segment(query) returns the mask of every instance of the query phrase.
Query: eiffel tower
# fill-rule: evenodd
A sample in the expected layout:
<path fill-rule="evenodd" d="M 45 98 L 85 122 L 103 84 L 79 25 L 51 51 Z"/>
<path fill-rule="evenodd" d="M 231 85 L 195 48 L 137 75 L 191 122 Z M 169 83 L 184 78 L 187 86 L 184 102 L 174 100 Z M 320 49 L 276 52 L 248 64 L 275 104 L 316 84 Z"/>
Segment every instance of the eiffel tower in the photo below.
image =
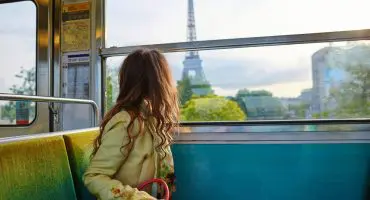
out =
<path fill-rule="evenodd" d="M 202 65 L 202 61 L 199 56 L 199 51 L 190 51 L 186 53 L 183 63 L 184 66 L 182 74 L 182 80 L 189 78 L 192 89 L 193 94 L 202 96 L 207 95 L 213 93 L 210 85 L 206 78 Z M 193 0 L 188 0 L 188 7 L 187 30 L 187 41 L 191 42 L 197 40 L 196 37 L 195 19 L 194 12 L 194 7 Z"/>

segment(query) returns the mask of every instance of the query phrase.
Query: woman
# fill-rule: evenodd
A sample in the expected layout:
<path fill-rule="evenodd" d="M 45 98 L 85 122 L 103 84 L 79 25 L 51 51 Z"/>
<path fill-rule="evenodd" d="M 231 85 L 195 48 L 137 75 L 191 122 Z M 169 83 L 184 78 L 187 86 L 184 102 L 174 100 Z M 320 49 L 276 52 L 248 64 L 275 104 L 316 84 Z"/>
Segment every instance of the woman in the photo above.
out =
<path fill-rule="evenodd" d="M 154 178 L 160 178 L 166 181 L 171 191 L 174 189 L 174 175 L 173 160 L 170 146 L 173 140 L 173 131 L 178 122 L 179 111 L 177 93 L 168 64 L 164 56 L 155 50 L 140 49 L 127 56 L 120 69 L 119 78 L 119 93 L 116 104 L 105 116 L 100 127 L 100 133 L 95 141 L 90 164 L 83 178 L 86 186 L 90 192 L 96 196 L 99 200 L 122 199 L 156 199 L 149 194 L 156 196 L 158 191 L 138 191 L 135 187 L 144 181 Z"/>

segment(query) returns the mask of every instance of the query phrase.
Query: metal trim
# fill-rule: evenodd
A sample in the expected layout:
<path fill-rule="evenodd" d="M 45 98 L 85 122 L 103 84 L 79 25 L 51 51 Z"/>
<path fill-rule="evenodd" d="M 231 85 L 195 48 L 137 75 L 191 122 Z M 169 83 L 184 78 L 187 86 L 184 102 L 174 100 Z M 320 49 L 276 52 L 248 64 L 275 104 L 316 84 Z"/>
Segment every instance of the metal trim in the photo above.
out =
<path fill-rule="evenodd" d="M 30 135 L 24 135 L 9 137 L 0 138 L 0 144 L 3 143 L 11 142 L 16 141 L 22 141 L 26 140 L 43 138 L 57 136 L 61 136 L 75 134 L 84 133 L 88 131 L 97 131 L 100 129 L 96 128 L 89 128 L 87 129 L 82 129 L 70 131 L 66 131 L 49 133 L 41 133 Z"/>
<path fill-rule="evenodd" d="M 97 26 L 97 12 L 99 12 L 99 8 L 97 8 L 97 6 L 98 0 L 93 0 L 91 1 L 86 1 L 89 3 L 90 7 L 90 47 L 89 52 L 90 56 L 89 71 L 89 98 L 98 102 L 100 106 L 101 104 L 100 97 L 98 89 L 100 79 L 99 77 L 100 73 L 96 73 L 97 71 L 97 59 L 99 59 L 97 50 L 99 43 L 98 45 Z M 89 121 L 91 118 L 91 109 L 89 112 Z M 87 2 L 85 1 L 80 1 L 83 2 Z"/>
<path fill-rule="evenodd" d="M 105 114 L 106 110 L 107 100 L 106 102 L 107 96 L 107 91 L 106 93 L 107 87 L 106 89 L 107 71 L 106 62 L 106 58 L 101 58 L 101 89 L 102 87 L 101 92 L 101 113 Z"/>
<path fill-rule="evenodd" d="M 101 113 L 103 113 L 104 115 L 106 108 L 106 76 L 107 72 L 106 63 L 106 59 L 102 57 L 100 59 L 100 63 L 101 83 Z M 101 47 L 104 48 L 105 48 L 106 42 L 106 18 L 105 16 L 106 8 L 107 1 L 106 0 L 102 0 L 101 5 L 102 9 L 101 18 Z M 100 57 L 100 51 L 99 51 L 97 53 Z"/>
<path fill-rule="evenodd" d="M 262 133 L 254 133 L 250 134 L 240 133 L 223 133 L 225 134 L 217 133 L 195 134 L 182 134 L 176 137 L 174 144 L 321 144 L 326 143 L 332 144 L 355 143 L 370 143 L 370 135 L 366 132 L 343 132 L 335 133 L 321 132 L 313 134 L 306 132 L 296 132 L 291 134 L 279 133 L 270 134 Z M 38 138 L 76 134 L 82 133 L 88 131 L 98 131 L 98 128 L 90 128 L 86 129 L 82 129 L 78 130 L 49 133 L 43 133 L 31 135 L 0 138 L 0 144 L 15 141 L 21 141 Z"/>
<path fill-rule="evenodd" d="M 33 1 L 31 0 L 0 0 L 0 4 L 11 3 L 25 1 Z"/>
<path fill-rule="evenodd" d="M 50 80 L 50 72 L 52 66 L 50 62 L 51 56 L 50 43 L 51 37 L 52 17 L 52 11 L 49 7 L 52 5 L 52 1 L 48 0 L 34 0 L 37 8 L 37 49 L 37 53 L 36 57 L 37 61 L 36 66 L 36 95 L 43 96 L 50 96 L 50 89 L 51 85 Z M 19 127 L 18 131 L 11 130 L 7 130 L 8 134 L 16 135 L 21 134 L 50 131 L 50 118 L 48 105 L 36 104 L 36 118 L 33 123 L 27 127 Z"/>
<path fill-rule="evenodd" d="M 370 141 L 370 133 L 362 131 L 352 132 L 326 132 L 320 131 L 322 132 L 313 132 L 276 132 L 246 133 L 215 133 L 211 132 L 203 133 L 185 133 L 179 134 L 176 138 L 176 143 L 206 143 L 235 142 L 239 143 L 241 142 L 250 143 L 283 142 L 310 142 L 319 141 L 323 142 L 330 141 L 335 141 L 339 142 L 348 141 Z"/>
<path fill-rule="evenodd" d="M 87 104 L 91 105 L 95 113 L 95 118 L 94 125 L 97 126 L 99 121 L 99 108 L 97 104 L 94 101 L 90 100 L 79 99 L 61 98 L 52 97 L 36 96 L 17 95 L 7 94 L 0 94 L 0 100 L 14 101 L 18 101 L 22 100 L 38 102 L 50 102 L 61 103 L 80 104 Z"/>
<path fill-rule="evenodd" d="M 172 52 L 183 52 L 193 50 L 214 50 L 221 49 L 240 48 L 247 47 L 270 46 L 284 45 L 301 44 L 328 42 L 347 41 L 366 40 L 370 39 L 370 29 L 365 29 L 361 30 L 342 31 L 330 32 L 326 32 L 302 34 L 282 35 L 275 36 L 253 37 L 229 39 L 211 40 L 188 42 L 170 43 L 158 44 L 144 45 L 120 47 L 102 48 L 99 54 L 103 57 L 119 56 L 126 55 L 138 48 L 145 48 L 158 49 L 165 53 Z"/>
<path fill-rule="evenodd" d="M 53 44 L 53 52 L 51 62 L 53 62 L 52 65 L 52 70 L 51 77 L 53 77 L 52 83 L 51 86 L 53 90 L 51 94 L 55 97 L 60 97 L 61 95 L 62 88 L 61 81 L 61 75 L 62 71 L 61 64 L 61 48 L 60 44 L 61 34 L 61 0 L 56 0 L 52 3 L 54 3 L 53 8 L 53 28 L 52 32 L 53 32 L 52 36 Z M 50 118 L 51 127 L 50 128 L 51 131 L 60 131 L 61 129 L 61 125 L 60 121 L 61 117 L 61 113 L 59 112 L 58 112 L 57 116 L 52 115 L 51 113 L 49 114 Z M 59 111 L 61 106 L 58 104 L 54 104 L 53 106 L 55 110 Z"/>
<path fill-rule="evenodd" d="M 105 26 L 104 22 L 105 0 L 95 0 L 90 3 L 91 7 L 91 38 L 92 40 L 90 52 L 91 61 L 90 66 L 91 66 L 90 70 L 90 80 L 92 84 L 90 86 L 90 98 L 94 100 L 102 109 L 104 106 L 102 98 L 105 98 L 101 95 L 103 92 L 102 87 L 103 83 L 101 82 L 104 78 L 102 73 L 102 69 L 101 62 L 102 64 L 102 59 L 99 54 L 99 49 L 103 48 L 105 43 Z"/>
<path fill-rule="evenodd" d="M 226 121 L 204 122 L 182 122 L 181 121 L 180 126 L 257 126 L 280 125 L 312 125 L 345 124 L 366 124 L 370 123 L 370 118 L 351 118 L 347 119 L 312 119 L 290 120 L 260 120 L 238 121 Z"/>
<path fill-rule="evenodd" d="M 227 145 L 234 144 L 257 144 L 261 145 L 266 144 L 349 144 L 357 144 L 370 143 L 370 140 L 365 140 L 359 139 L 361 140 L 331 140 L 311 141 L 180 141 L 173 143 L 176 144 L 223 144 Z"/>

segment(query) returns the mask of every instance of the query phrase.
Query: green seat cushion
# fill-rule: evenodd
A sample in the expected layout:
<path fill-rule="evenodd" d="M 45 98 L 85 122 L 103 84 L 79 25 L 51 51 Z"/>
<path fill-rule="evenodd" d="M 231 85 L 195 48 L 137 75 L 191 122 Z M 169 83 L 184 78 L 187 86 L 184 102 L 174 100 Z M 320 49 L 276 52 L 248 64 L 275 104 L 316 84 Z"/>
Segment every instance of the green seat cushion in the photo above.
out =
<path fill-rule="evenodd" d="M 30 139 L 26 140 L 19 139 L 14 141 L 0 141 L 0 200 L 22 200 L 26 199 L 49 200 L 67 200 L 76 199 L 73 182 L 64 141 L 62 136 L 50 136 Z"/>

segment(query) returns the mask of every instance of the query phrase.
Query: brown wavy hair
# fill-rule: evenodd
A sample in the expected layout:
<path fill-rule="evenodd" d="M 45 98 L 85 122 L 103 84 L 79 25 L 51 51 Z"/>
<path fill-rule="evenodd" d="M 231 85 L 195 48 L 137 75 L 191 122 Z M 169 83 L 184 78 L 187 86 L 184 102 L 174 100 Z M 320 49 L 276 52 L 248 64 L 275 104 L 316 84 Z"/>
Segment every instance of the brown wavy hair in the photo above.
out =
<path fill-rule="evenodd" d="M 128 112 L 130 116 L 130 121 L 127 127 L 127 131 L 129 139 L 127 144 L 122 144 L 121 151 L 124 153 L 129 154 L 133 148 L 134 142 L 138 135 L 144 131 L 144 125 L 150 131 L 152 135 L 158 139 L 156 150 L 163 154 L 165 148 L 173 143 L 173 129 L 178 125 L 179 111 L 179 107 L 176 87 L 167 61 L 164 56 L 158 50 L 140 49 L 133 52 L 127 56 L 120 68 L 119 77 L 119 94 L 116 103 L 113 107 L 104 117 L 100 126 L 100 133 L 94 141 L 94 148 L 92 154 L 93 157 L 100 147 L 105 127 L 110 120 L 118 113 L 124 110 Z M 133 133 L 134 122 L 139 122 L 139 133 Z"/>

